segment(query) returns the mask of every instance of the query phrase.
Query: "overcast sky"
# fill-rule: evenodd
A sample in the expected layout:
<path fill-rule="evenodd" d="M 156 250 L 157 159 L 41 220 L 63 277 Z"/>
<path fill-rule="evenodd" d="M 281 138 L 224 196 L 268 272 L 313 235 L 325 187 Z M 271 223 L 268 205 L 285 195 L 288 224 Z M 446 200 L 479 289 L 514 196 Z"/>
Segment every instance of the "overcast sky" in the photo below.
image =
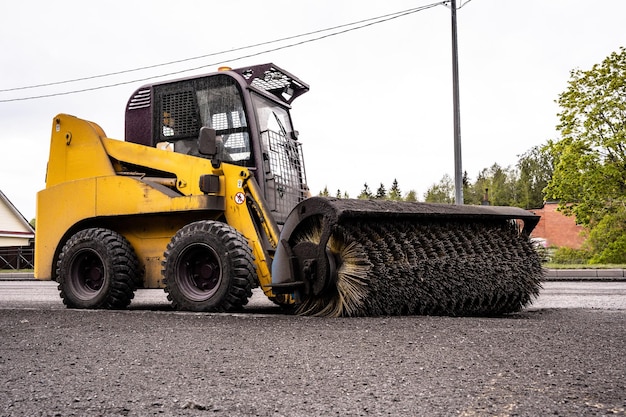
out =
<path fill-rule="evenodd" d="M 419 197 L 445 174 L 454 176 L 450 9 L 442 5 L 351 32 L 251 57 L 244 56 L 310 39 L 305 38 L 243 50 L 238 48 L 433 4 L 431 0 L 350 1 L 346 0 L 200 1 L 25 1 L 5 4 L 0 32 L 0 90 L 57 82 L 138 68 L 226 51 L 230 53 L 115 76 L 40 88 L 0 92 L 0 100 L 52 94 L 119 83 L 116 87 L 31 100 L 0 102 L 0 188 L 28 220 L 35 217 L 35 193 L 44 187 L 51 125 L 54 115 L 65 112 L 98 123 L 111 138 L 123 139 L 124 109 L 129 96 L 150 77 L 201 67 L 193 71 L 168 77 L 175 78 L 214 71 L 222 64 L 238 67 L 271 61 L 309 83 L 311 90 L 293 103 L 292 118 L 303 142 L 309 185 L 315 195 L 326 186 L 334 194 L 338 188 L 356 198 L 366 181 L 374 192 L 382 182 L 387 189 L 396 178 L 402 191 L 416 190 Z M 572 68 L 587 70 L 626 43 L 626 0 L 456 0 L 464 5 L 458 12 L 459 62 L 463 168 L 473 180 L 479 171 L 496 163 L 504 166 L 515 165 L 520 154 L 557 136 L 557 96 L 566 89 Z"/>

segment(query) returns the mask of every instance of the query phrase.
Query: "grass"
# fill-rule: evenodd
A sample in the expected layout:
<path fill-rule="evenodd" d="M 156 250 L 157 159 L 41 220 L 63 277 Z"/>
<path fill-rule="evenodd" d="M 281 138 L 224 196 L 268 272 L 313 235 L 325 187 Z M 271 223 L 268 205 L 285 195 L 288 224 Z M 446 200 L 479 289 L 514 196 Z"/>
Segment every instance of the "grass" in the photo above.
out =
<path fill-rule="evenodd" d="M 586 264 L 564 264 L 546 263 L 542 265 L 549 269 L 626 269 L 626 264 L 592 264 L 594 265 Z"/>

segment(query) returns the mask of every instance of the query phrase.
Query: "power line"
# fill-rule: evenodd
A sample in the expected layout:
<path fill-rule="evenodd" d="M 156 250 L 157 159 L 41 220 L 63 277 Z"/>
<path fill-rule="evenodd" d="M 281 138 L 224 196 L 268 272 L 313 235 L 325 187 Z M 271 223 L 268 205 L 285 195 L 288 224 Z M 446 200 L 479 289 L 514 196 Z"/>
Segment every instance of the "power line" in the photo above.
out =
<path fill-rule="evenodd" d="M 290 44 L 268 49 L 237 57 L 227 61 L 232 62 L 264 54 L 294 47 L 357 30 L 392 20 L 448 3 L 448 0 L 439 2 L 359 21 L 274 40 L 268 41 L 220 52 L 211 53 L 199 56 L 136 68 L 92 76 L 28 86 L 5 89 L 1 89 L 0 93 L 52 86 L 90 80 L 124 74 L 186 62 L 224 54 L 282 42 L 344 28 L 345 29 Z M 38 99 L 104 89 L 139 82 L 143 82 L 153 79 L 180 74 L 226 63 L 222 61 L 216 62 L 182 70 L 169 72 L 164 74 L 97 86 L 61 92 L 24 97 L 5 99 L 0 99 L 0 103 Z"/>
<path fill-rule="evenodd" d="M 465 2 L 460 2 L 463 4 L 458 5 L 455 10 L 459 10 L 465 6 L 473 0 L 465 0 Z M 444 5 L 449 8 L 451 8 L 451 0 L 446 0 L 445 2 L 444 0 Z"/>
<path fill-rule="evenodd" d="M 441 4 L 441 3 L 430 5 L 405 10 L 376 17 L 327 28 L 287 37 L 236 48 L 224 51 L 210 53 L 194 57 L 187 58 L 125 70 L 84 77 L 61 81 L 25 86 L 2 89 L 0 89 L 0 93 L 5 92 L 23 90 L 71 83 L 118 75 L 166 66 L 225 54 L 266 45 L 299 38 L 355 25 L 373 21 L 379 21 L 374 23 L 380 23 L 394 18 L 399 17 L 416 12 Z"/>

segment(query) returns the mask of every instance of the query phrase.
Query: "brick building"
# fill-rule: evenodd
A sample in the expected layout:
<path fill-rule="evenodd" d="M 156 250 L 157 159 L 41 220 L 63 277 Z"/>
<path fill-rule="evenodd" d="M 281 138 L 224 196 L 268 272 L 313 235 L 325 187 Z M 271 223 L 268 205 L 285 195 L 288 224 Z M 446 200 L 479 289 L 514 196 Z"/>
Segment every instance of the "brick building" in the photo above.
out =
<path fill-rule="evenodd" d="M 580 249 L 585 239 L 585 228 L 576 224 L 574 216 L 566 216 L 557 211 L 558 202 L 546 202 L 543 208 L 530 210 L 532 212 L 542 217 L 538 224 L 531 234 L 532 238 L 541 238 L 546 239 L 547 246 L 566 247 L 576 249 Z"/>

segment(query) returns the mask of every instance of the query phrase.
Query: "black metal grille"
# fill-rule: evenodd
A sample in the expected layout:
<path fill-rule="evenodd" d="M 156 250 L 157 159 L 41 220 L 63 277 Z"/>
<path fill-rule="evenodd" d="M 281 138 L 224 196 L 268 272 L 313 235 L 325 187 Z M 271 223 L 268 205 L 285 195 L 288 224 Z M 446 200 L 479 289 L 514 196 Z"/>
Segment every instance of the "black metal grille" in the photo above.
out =
<path fill-rule="evenodd" d="M 232 132 L 237 129 L 244 130 L 239 117 L 239 113 L 235 111 L 230 114 L 224 113 L 217 113 L 212 115 L 212 126 L 223 139 L 224 147 L 230 158 L 229 162 L 234 162 L 246 160 L 250 159 L 250 150 L 248 133 L 244 131 L 238 132 Z"/>
<path fill-rule="evenodd" d="M 252 85 L 263 90 L 270 91 L 277 90 L 281 90 L 290 85 L 291 79 L 279 71 L 277 70 L 269 70 L 264 73 L 262 78 L 253 78 Z"/>
<path fill-rule="evenodd" d="M 282 223 L 291 210 L 306 197 L 307 192 L 305 188 L 306 180 L 301 144 L 274 131 L 265 131 L 262 136 L 269 158 L 271 174 L 268 179 L 268 184 L 266 188 L 267 198 L 276 213 L 277 222 Z"/>
<path fill-rule="evenodd" d="M 296 98 L 309 90 L 308 85 L 299 80 L 294 76 L 272 64 L 257 65 L 259 66 L 246 67 L 233 70 L 243 76 L 247 83 L 258 89 L 266 91 L 283 101 L 289 104 Z"/>
<path fill-rule="evenodd" d="M 174 130 L 171 134 L 164 136 L 171 136 L 180 138 L 187 137 L 197 137 L 199 129 L 197 114 L 194 98 L 194 91 L 187 90 L 163 95 L 161 107 L 163 118 L 168 121 L 163 126 Z"/>

